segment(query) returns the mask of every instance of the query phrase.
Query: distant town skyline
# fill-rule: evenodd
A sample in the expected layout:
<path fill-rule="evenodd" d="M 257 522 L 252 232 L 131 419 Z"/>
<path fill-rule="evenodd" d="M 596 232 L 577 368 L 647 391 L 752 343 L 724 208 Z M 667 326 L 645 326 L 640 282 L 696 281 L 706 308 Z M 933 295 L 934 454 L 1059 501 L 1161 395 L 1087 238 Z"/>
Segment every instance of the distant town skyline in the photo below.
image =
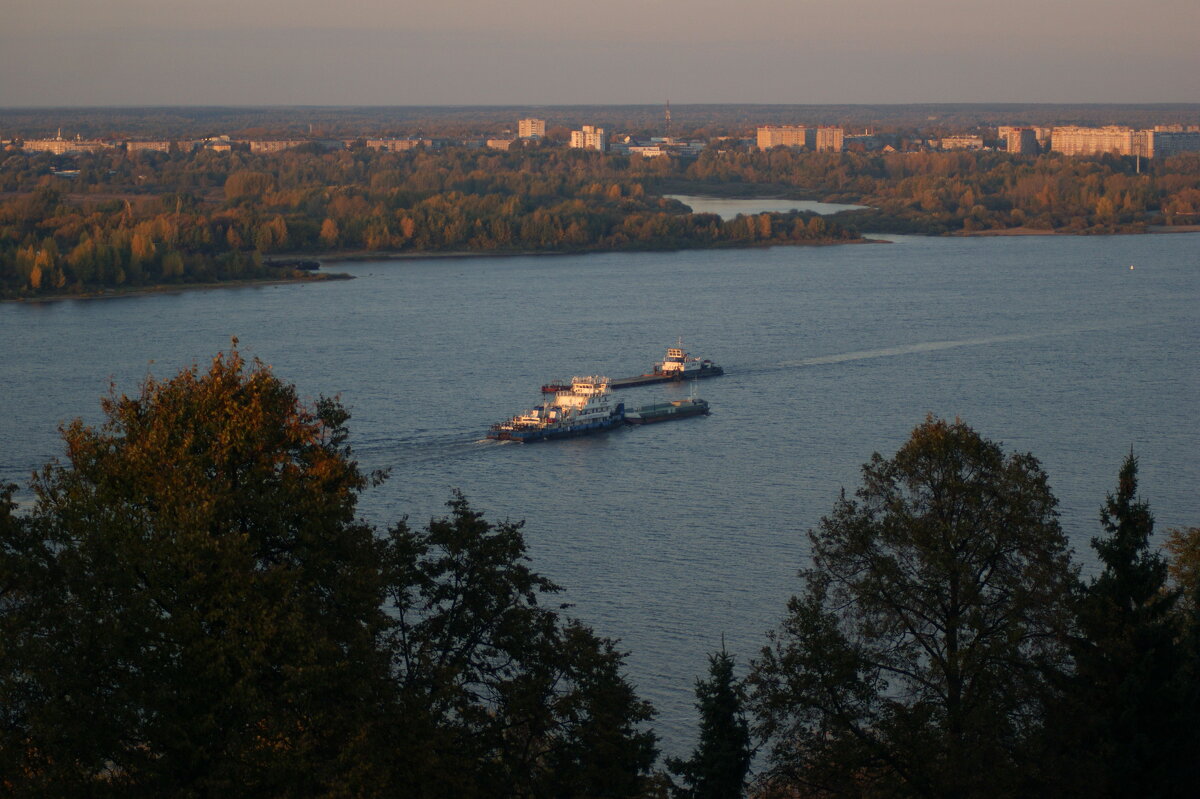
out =
<path fill-rule="evenodd" d="M 481 0 L 447 0 L 439 5 L 360 0 L 332 4 L 298 0 L 213 0 L 181 7 L 149 0 L 58 0 L 17 0 L 0 15 L 0 106 L 261 105 L 514 105 L 687 103 L 903 103 L 976 102 L 1113 103 L 1200 102 L 1200 4 L 1194 0 L 1144 0 L 1134 8 L 1122 0 L 1013 0 L 995 5 L 947 0 L 822 2 L 747 0 L 734 4 L 712 0 L 612 0 L 603 4 L 486 3 Z"/>

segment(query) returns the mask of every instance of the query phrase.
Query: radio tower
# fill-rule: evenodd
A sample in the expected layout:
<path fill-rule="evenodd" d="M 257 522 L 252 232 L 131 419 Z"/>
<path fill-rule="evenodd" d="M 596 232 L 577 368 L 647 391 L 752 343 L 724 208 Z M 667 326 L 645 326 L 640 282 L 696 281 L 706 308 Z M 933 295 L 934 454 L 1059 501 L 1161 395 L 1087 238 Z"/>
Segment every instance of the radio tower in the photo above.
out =
<path fill-rule="evenodd" d="M 670 141 L 671 115 L 669 99 L 668 97 L 666 104 L 665 113 L 665 138 Z"/>

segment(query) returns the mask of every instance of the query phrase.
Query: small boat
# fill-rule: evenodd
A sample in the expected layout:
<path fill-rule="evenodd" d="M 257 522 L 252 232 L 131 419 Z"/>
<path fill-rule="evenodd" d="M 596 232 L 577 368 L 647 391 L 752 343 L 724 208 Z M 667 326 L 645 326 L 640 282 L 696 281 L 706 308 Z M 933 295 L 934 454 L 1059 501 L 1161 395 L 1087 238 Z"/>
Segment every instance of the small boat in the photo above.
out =
<path fill-rule="evenodd" d="M 692 397 L 680 400 L 643 406 L 626 414 L 624 421 L 628 424 L 640 425 L 686 418 L 699 415 L 707 415 L 710 411 L 709 405 L 705 400 Z"/>
<path fill-rule="evenodd" d="M 553 392 L 550 400 L 491 428 L 487 435 L 489 439 L 531 442 L 578 436 L 601 432 L 621 425 L 625 419 L 624 402 L 612 406 L 609 381 L 605 376 L 573 377 L 569 389 Z"/>

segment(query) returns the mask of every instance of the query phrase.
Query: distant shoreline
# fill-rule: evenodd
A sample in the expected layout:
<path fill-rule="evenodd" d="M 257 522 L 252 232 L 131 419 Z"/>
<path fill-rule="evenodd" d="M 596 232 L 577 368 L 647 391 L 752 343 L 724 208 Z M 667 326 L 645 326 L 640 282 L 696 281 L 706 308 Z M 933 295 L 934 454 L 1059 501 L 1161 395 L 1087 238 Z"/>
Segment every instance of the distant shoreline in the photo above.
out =
<path fill-rule="evenodd" d="M 1167 226 L 1163 225 L 1149 225 L 1138 231 L 1120 230 L 1105 232 L 1094 229 L 1077 230 L 1045 229 L 1021 227 L 970 231 L 957 231 L 947 234 L 948 237 L 985 237 L 1008 236 L 1048 236 L 1059 235 L 1068 236 L 1075 235 L 1079 236 L 1088 235 L 1132 235 L 1186 233 L 1200 233 L 1200 225 Z"/>
<path fill-rule="evenodd" d="M 187 291 L 299 284 L 321 283 L 330 281 L 355 279 L 353 275 L 339 273 L 322 273 L 315 276 L 308 276 L 301 278 L 271 278 L 225 281 L 206 283 L 165 284 L 96 290 L 82 293 L 69 293 L 0 299 L 0 303 L 14 303 L 33 304 L 71 300 L 95 300 L 116 299 L 146 295 L 180 293 Z"/>
<path fill-rule="evenodd" d="M 627 250 L 515 251 L 496 252 L 474 251 L 433 252 L 393 251 L 368 251 L 272 254 L 273 259 L 288 259 L 301 258 L 318 261 L 322 266 L 373 261 L 441 260 L 557 256 L 579 256 L 603 253 L 644 253 L 667 252 L 759 249 L 773 247 L 850 245 L 857 244 L 891 244 L 882 234 L 850 240 L 786 242 L 767 242 L 750 246 Z M 200 290 L 263 286 L 319 283 L 334 280 L 354 280 L 354 275 L 332 272 L 317 272 L 298 278 L 277 278 L 207 283 L 170 284 L 99 290 L 78 294 L 62 294 L 0 299 L 0 303 L 35 303 L 69 300 L 96 300 Z M 921 236 L 930 238 L 1099 235 L 1096 231 L 1056 230 L 1019 227 L 1015 228 L 969 231 L 958 231 L 940 236 Z M 1200 225 L 1169 226 L 1155 225 L 1138 232 L 1118 231 L 1102 235 L 1120 235 L 1200 233 Z"/>

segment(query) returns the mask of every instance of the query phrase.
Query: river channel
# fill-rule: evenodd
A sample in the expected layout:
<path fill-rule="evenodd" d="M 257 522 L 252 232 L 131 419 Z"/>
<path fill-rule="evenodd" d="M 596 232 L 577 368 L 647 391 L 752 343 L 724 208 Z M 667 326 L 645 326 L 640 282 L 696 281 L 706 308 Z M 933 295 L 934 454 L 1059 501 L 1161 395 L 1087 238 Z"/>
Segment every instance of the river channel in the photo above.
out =
<path fill-rule="evenodd" d="M 1061 503 L 1062 523 L 1087 569 L 1100 506 L 1130 448 L 1140 457 L 1142 488 L 1158 519 L 1158 530 L 1200 522 L 1200 234 L 1111 237 L 897 238 L 886 244 L 575 256 L 360 262 L 332 268 L 357 278 L 320 285 L 279 285 L 109 299 L 0 304 L 0 480 L 26 483 L 30 471 L 61 452 L 55 426 L 78 416 L 94 424 L 109 383 L 132 393 L 146 374 L 166 377 L 193 363 L 204 364 L 234 336 L 306 397 L 337 394 L 351 410 L 352 444 L 365 467 L 391 469 L 391 479 L 363 495 L 361 512 L 380 526 L 407 514 L 417 524 L 440 512 L 456 488 L 491 519 L 523 519 L 533 567 L 564 586 L 574 613 L 629 651 L 628 674 L 660 712 L 656 724 L 667 754 L 685 754 L 694 733 L 693 682 L 723 638 L 743 669 L 780 619 L 808 552 L 805 531 L 816 525 L 874 451 L 891 455 L 928 413 L 962 419 L 987 437 L 1040 458 Z M 712 415 L 567 441 L 527 445 L 485 440 L 489 425 L 535 404 L 545 381 L 575 375 L 627 376 L 647 370 L 680 336 L 691 353 L 717 361 L 728 373 L 696 386 Z M 660 384 L 622 393 L 632 405 L 685 396 L 688 389 Z"/>

